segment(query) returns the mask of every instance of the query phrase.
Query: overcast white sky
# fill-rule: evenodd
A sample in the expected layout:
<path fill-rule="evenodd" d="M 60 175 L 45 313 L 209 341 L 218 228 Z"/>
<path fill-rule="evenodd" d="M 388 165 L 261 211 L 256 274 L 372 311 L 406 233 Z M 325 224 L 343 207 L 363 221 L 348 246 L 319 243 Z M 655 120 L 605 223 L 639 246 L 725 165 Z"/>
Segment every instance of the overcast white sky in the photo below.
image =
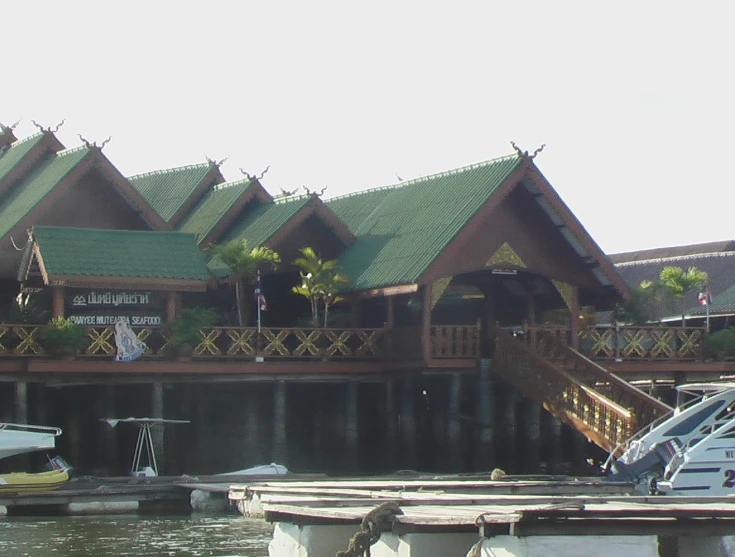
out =
<path fill-rule="evenodd" d="M 427 175 L 512 153 L 511 140 L 530 151 L 547 144 L 535 162 L 604 251 L 614 252 L 735 238 L 732 154 L 735 149 L 735 78 L 733 72 L 735 2 L 592 1 L 446 2 L 438 6 L 425 2 L 188 2 L 138 1 L 10 2 L 0 10 L 3 42 L 0 122 L 10 125 L 20 119 L 16 134 L 23 138 L 37 131 L 31 120 L 50 128 L 67 119 L 57 134 L 68 148 L 80 145 L 79 135 L 98 144 L 112 136 L 104 152 L 125 175 L 228 158 L 221 169 L 228 180 L 241 179 L 240 168 L 256 174 L 271 166 L 262 182 L 271 193 L 304 185 L 329 197 Z"/>

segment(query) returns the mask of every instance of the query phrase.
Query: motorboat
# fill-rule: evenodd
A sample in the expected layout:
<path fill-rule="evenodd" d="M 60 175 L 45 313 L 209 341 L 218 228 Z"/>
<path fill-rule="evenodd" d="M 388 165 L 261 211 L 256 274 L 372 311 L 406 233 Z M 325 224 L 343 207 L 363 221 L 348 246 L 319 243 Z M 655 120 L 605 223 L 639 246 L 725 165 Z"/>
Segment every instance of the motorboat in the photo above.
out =
<path fill-rule="evenodd" d="M 705 495 L 718 496 L 735 494 L 735 382 L 685 384 L 677 387 L 677 402 L 673 411 L 646 427 L 613 452 L 604 467 L 611 481 L 632 481 L 636 483 L 638 491 L 646 493 L 681 495 Z"/>
<path fill-rule="evenodd" d="M 12 456 L 40 450 L 55 449 L 55 440 L 61 433 L 61 428 L 43 426 L 8 423 L 0 423 L 0 459 L 6 458 Z"/>
<path fill-rule="evenodd" d="M 67 468 L 34 473 L 16 472 L 5 474 L 0 474 L 0 493 L 5 493 L 9 492 L 16 493 L 48 491 L 57 489 L 63 486 L 70 481 L 71 477 L 69 468 Z"/>

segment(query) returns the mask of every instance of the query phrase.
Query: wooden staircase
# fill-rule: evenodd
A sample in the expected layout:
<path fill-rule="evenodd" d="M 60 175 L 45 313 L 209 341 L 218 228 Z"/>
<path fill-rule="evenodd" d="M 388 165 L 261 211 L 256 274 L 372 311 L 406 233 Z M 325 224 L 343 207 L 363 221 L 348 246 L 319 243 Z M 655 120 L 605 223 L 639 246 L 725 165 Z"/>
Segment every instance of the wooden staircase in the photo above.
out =
<path fill-rule="evenodd" d="M 550 413 L 582 433 L 590 440 L 608 452 L 613 452 L 637 431 L 671 410 L 669 406 L 636 388 L 582 355 L 549 333 L 539 332 L 534 335 L 533 342 L 522 340 L 499 328 L 495 328 L 492 333 L 495 341 L 492 369 L 508 383 L 530 398 L 542 404 Z"/>

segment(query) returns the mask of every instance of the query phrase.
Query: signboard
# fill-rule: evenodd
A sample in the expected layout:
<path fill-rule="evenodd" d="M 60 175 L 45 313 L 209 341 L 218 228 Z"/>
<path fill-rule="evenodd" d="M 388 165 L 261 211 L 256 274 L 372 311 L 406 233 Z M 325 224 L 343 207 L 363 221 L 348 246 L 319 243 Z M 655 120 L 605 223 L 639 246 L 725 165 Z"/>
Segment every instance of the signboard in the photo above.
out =
<path fill-rule="evenodd" d="M 65 298 L 68 316 L 75 324 L 91 326 L 114 326 L 120 319 L 131 326 L 154 326 L 163 324 L 161 309 L 163 300 L 161 293 L 148 291 L 99 290 L 87 289 L 69 289 Z"/>

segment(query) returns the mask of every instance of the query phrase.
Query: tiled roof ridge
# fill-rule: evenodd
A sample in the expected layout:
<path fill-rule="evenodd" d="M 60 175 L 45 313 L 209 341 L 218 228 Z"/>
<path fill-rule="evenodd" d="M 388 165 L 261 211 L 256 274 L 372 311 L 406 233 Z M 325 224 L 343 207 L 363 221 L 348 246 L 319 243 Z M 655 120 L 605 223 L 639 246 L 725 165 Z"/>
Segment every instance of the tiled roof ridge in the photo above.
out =
<path fill-rule="evenodd" d="M 204 163 L 196 164 L 166 169 L 158 170 L 151 171 L 139 174 L 128 176 L 127 179 L 130 180 L 157 175 L 164 175 L 170 173 L 186 170 L 195 169 L 205 167 L 209 167 L 210 163 L 206 162 Z"/>
<path fill-rule="evenodd" d="M 22 139 L 19 139 L 11 143 L 10 146 L 11 148 L 36 139 L 40 136 L 44 135 L 44 132 L 40 131 L 36 133 Z"/>
<path fill-rule="evenodd" d="M 230 188 L 237 187 L 243 185 L 252 183 L 252 179 L 244 178 L 239 180 L 233 181 L 227 181 L 213 185 L 212 190 L 215 191 L 225 190 Z"/>
<path fill-rule="evenodd" d="M 183 235 L 195 235 L 189 232 L 175 231 L 141 230 L 111 229 L 80 227 L 52 226 L 48 225 L 36 225 L 32 229 L 59 230 L 67 231 L 71 230 L 76 231 L 101 233 L 108 234 L 117 234 L 121 233 L 132 234 L 151 234 L 151 233 L 172 235 L 170 234 Z"/>
<path fill-rule="evenodd" d="M 333 197 L 325 201 L 331 201 L 343 199 L 359 195 L 392 189 L 398 189 L 415 183 L 438 179 L 458 174 L 514 158 L 520 158 L 518 154 L 513 154 L 488 160 L 433 174 L 402 181 L 396 184 L 381 186 Z"/>
<path fill-rule="evenodd" d="M 656 258 L 624 262 L 614 263 L 615 267 L 624 267 L 656 263 L 663 263 L 670 261 L 692 260 L 716 257 L 735 257 L 735 251 L 729 252 L 721 252 L 701 253 L 660 258 Z"/>
<path fill-rule="evenodd" d="M 71 154 L 77 153 L 77 152 L 85 150 L 89 150 L 89 147 L 85 145 L 73 147 L 72 148 L 64 149 L 53 154 L 58 157 L 65 156 Z"/>
<path fill-rule="evenodd" d="M 302 194 L 298 195 L 279 197 L 273 197 L 273 204 L 284 204 L 296 201 L 302 201 L 306 198 L 312 197 L 310 194 Z"/>

